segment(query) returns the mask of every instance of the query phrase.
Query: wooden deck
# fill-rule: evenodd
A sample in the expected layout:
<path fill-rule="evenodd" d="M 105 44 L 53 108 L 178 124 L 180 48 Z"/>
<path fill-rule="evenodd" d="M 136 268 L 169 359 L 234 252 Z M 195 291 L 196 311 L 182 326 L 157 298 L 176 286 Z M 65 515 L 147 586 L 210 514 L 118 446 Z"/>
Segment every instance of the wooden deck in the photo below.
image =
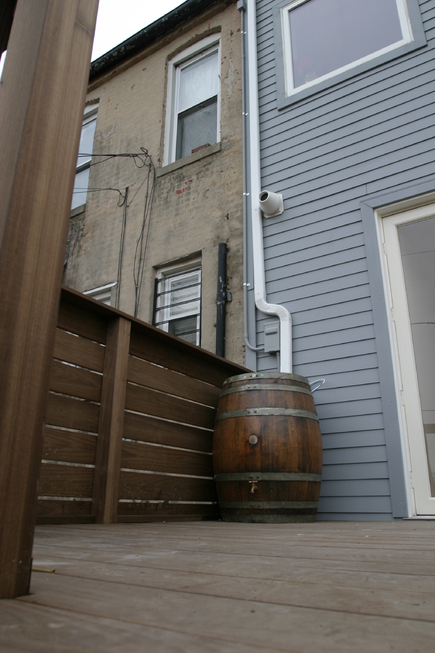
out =
<path fill-rule="evenodd" d="M 0 649 L 4 652 L 136 652 L 241 653 L 285 651 L 433 652 L 435 648 L 435 521 L 403 521 L 383 523 L 326 523 L 275 525 L 198 522 L 143 524 L 38 526 L 35 540 L 31 594 L 25 598 L 0 601 Z"/>

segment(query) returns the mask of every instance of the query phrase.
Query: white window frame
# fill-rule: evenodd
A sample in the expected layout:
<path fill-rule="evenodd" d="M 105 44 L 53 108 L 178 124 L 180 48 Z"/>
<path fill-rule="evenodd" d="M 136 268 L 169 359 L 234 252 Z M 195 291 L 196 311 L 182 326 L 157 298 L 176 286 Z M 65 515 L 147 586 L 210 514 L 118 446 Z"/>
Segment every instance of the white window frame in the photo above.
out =
<path fill-rule="evenodd" d="M 95 288 L 83 292 L 83 294 L 103 303 L 110 306 L 111 304 L 111 298 L 112 290 L 117 284 L 117 282 L 111 282 L 111 283 Z"/>
<path fill-rule="evenodd" d="M 297 7 L 311 0 L 294 0 L 280 9 L 281 19 L 283 46 L 285 86 L 286 97 L 294 96 L 302 91 L 315 87 L 319 84 L 325 81 L 347 72 L 367 62 L 374 60 L 407 44 L 411 43 L 414 39 L 407 3 L 407 0 L 396 0 L 401 29 L 403 38 L 399 41 L 359 59 L 295 88 L 294 86 L 291 42 L 289 13 Z"/>
<path fill-rule="evenodd" d="M 169 332 L 169 323 L 171 322 L 170 307 L 167 303 L 165 297 L 169 297 L 171 280 L 178 279 L 197 273 L 199 274 L 199 281 L 197 297 L 190 301 L 199 303 L 199 312 L 188 311 L 184 314 L 179 315 L 173 319 L 178 319 L 191 316 L 195 314 L 197 318 L 196 331 L 196 345 L 199 346 L 201 339 L 201 325 L 202 303 L 201 295 L 202 281 L 202 276 L 201 261 L 197 260 L 188 266 L 173 267 L 159 270 L 156 276 L 157 282 L 164 282 L 164 295 L 157 298 L 155 309 L 155 317 L 159 316 L 157 321 L 159 327 L 164 331 Z"/>
<path fill-rule="evenodd" d="M 92 104 L 85 107 L 83 120 L 82 125 L 82 129 L 86 125 L 92 122 L 96 123 L 97 119 L 98 110 L 99 104 Z M 89 152 L 90 156 L 86 160 L 79 163 L 79 157 L 77 161 L 76 170 L 76 176 L 80 173 L 90 168 L 92 157 L 92 152 Z M 86 203 L 88 186 L 87 185 L 86 189 L 80 190 L 80 195 L 84 195 L 84 201 L 78 204 L 74 204 L 74 189 L 72 198 L 71 209 L 73 210 Z"/>
<path fill-rule="evenodd" d="M 221 44 L 220 34 L 213 34 L 203 39 L 197 43 L 187 48 L 177 55 L 169 62 L 168 69 L 167 97 L 166 108 L 165 137 L 165 141 L 163 161 L 163 167 L 176 161 L 176 150 L 178 119 L 177 103 L 178 93 L 178 72 L 184 65 L 202 57 L 216 50 L 218 55 L 218 75 L 219 81 L 217 99 L 217 110 L 216 143 L 219 143 L 221 138 L 220 122 L 221 114 L 221 86 L 220 82 Z"/>

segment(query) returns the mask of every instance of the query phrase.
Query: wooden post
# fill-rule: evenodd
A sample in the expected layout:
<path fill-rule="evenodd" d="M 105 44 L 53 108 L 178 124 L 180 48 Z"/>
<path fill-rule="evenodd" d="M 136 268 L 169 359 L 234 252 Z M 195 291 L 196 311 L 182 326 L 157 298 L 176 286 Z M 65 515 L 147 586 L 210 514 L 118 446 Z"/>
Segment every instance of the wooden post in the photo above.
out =
<path fill-rule="evenodd" d="M 0 90 L 0 367 L 0 598 L 10 598 L 28 593 L 43 431 L 48 382 L 60 293 L 60 287 L 72 192 L 98 0 L 18 0 L 16 8 Z"/>
<path fill-rule="evenodd" d="M 98 523 L 117 523 L 117 513 L 124 417 L 131 322 L 125 318 L 119 317 L 109 321 L 107 334 L 105 359 L 103 377 L 94 481 L 93 506 L 93 513 Z"/>

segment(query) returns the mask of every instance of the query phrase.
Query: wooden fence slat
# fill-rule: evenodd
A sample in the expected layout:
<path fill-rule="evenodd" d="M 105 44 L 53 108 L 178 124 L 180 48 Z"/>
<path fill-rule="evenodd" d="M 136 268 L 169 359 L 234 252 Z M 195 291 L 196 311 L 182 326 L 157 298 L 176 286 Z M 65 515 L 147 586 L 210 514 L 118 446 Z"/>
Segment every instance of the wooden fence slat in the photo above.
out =
<path fill-rule="evenodd" d="M 199 380 L 180 374 L 169 369 L 163 368 L 138 358 L 130 356 L 128 370 L 128 381 L 153 389 L 162 391 L 168 394 L 188 399 L 211 406 L 215 406 L 218 400 L 221 389 L 218 387 L 204 383 Z"/>
<path fill-rule="evenodd" d="M 51 391 L 89 400 L 99 402 L 101 396 L 102 376 L 90 371 L 69 365 L 64 364 L 56 360 L 53 360 L 50 374 L 49 387 Z"/>
<path fill-rule="evenodd" d="M 87 521 L 95 521 L 91 514 L 92 500 L 76 500 L 72 501 L 64 500 L 45 500 L 39 499 L 37 505 L 37 524 L 50 523 L 73 523 L 73 519 L 78 519 L 87 518 Z"/>
<path fill-rule="evenodd" d="M 57 426 L 78 430 L 94 432 L 98 432 L 99 405 L 70 397 L 50 393 L 48 397 L 46 422 L 48 425 Z"/>
<path fill-rule="evenodd" d="M 54 358 L 87 368 L 99 372 L 103 372 L 104 363 L 105 347 L 97 343 L 82 337 L 79 337 L 73 334 L 58 328 L 56 332 L 54 347 Z"/>
<path fill-rule="evenodd" d="M 188 449 L 210 453 L 212 452 L 212 431 L 163 420 L 139 414 L 126 411 L 124 417 L 124 438 L 146 442 Z"/>
<path fill-rule="evenodd" d="M 187 504 L 149 503 L 145 502 L 139 503 L 130 503 L 120 502 L 118 506 L 118 523 L 130 523 L 164 521 L 194 521 L 208 519 L 218 519 L 220 516 L 220 511 L 217 504 Z"/>
<path fill-rule="evenodd" d="M 42 457 L 47 460 L 87 464 L 95 465 L 95 460 L 97 441 L 97 437 L 88 433 L 83 433 L 57 429 L 52 427 L 46 427 L 44 435 L 43 452 Z"/>
<path fill-rule="evenodd" d="M 62 329 L 79 335 L 90 340 L 103 344 L 106 342 L 107 320 L 104 316 L 86 309 L 84 306 L 79 306 L 68 301 L 68 293 L 62 288 L 62 296 L 63 300 L 60 305 L 58 319 L 58 327 Z"/>
<path fill-rule="evenodd" d="M 41 466 L 41 471 L 39 485 L 39 496 L 73 497 L 82 498 L 90 498 L 92 494 L 94 470 L 92 467 L 83 467 L 79 466 L 50 463 L 47 463 Z"/>
<path fill-rule="evenodd" d="M 127 471 L 122 470 L 120 475 L 119 496 L 120 499 L 132 499 L 141 501 L 157 499 L 165 501 L 187 501 L 208 502 L 217 501 L 217 496 L 215 484 L 213 480 L 169 475 L 140 473 Z"/>
<path fill-rule="evenodd" d="M 229 362 L 201 349 L 183 341 L 164 333 L 148 334 L 148 337 L 144 337 L 141 326 L 134 323 L 132 328 L 130 353 L 135 356 L 162 366 L 168 366 L 168 360 L 172 369 L 186 375 L 214 385 L 220 387 L 227 378 L 234 375 L 246 373 L 246 368 Z"/>
<path fill-rule="evenodd" d="M 213 429 L 216 409 L 198 404 L 139 386 L 130 384 L 127 385 L 126 402 L 126 409 L 164 418 L 169 416 L 172 420 L 203 427 Z"/>
<path fill-rule="evenodd" d="M 93 496 L 93 510 L 97 523 L 116 523 L 121 452 L 127 379 L 127 372 L 131 322 L 123 317 L 115 317 L 108 322 L 103 384 L 102 388 L 100 417 L 98 429 L 98 438 Z"/>
<path fill-rule="evenodd" d="M 165 473 L 182 473 L 186 475 L 209 477 L 213 477 L 212 457 L 208 454 L 172 449 L 139 443 L 129 442 L 124 440 L 122 446 L 121 467 L 139 470 L 160 472 Z"/>

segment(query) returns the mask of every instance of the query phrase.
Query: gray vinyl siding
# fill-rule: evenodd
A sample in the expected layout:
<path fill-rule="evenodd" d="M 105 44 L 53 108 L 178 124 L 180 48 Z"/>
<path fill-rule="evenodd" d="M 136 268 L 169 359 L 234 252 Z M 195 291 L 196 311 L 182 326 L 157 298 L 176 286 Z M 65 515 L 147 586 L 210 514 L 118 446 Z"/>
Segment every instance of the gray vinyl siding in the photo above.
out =
<path fill-rule="evenodd" d="M 312 379 L 324 377 L 327 384 L 314 395 L 321 424 L 324 452 L 324 463 L 319 519 L 389 519 L 407 515 L 404 471 L 398 427 L 386 438 L 386 417 L 380 377 L 393 384 L 392 373 L 380 374 L 380 359 L 389 348 L 389 342 L 376 331 L 373 307 L 373 274 L 369 274 L 367 233 L 362 220 L 361 203 L 375 194 L 391 194 L 406 186 L 409 198 L 417 193 L 414 188 L 424 183 L 435 191 L 435 54 L 435 0 L 419 1 L 427 46 L 366 71 L 279 110 L 277 100 L 277 47 L 273 13 L 281 3 L 274 0 L 257 0 L 259 102 L 262 187 L 284 195 L 284 215 L 263 222 L 267 301 L 284 305 L 293 314 L 293 371 Z M 259 353 L 256 360 L 258 371 L 277 370 L 276 357 Z M 263 343 L 264 322 L 271 318 L 257 312 L 257 344 Z M 390 406 L 391 415 L 398 408 Z"/>

